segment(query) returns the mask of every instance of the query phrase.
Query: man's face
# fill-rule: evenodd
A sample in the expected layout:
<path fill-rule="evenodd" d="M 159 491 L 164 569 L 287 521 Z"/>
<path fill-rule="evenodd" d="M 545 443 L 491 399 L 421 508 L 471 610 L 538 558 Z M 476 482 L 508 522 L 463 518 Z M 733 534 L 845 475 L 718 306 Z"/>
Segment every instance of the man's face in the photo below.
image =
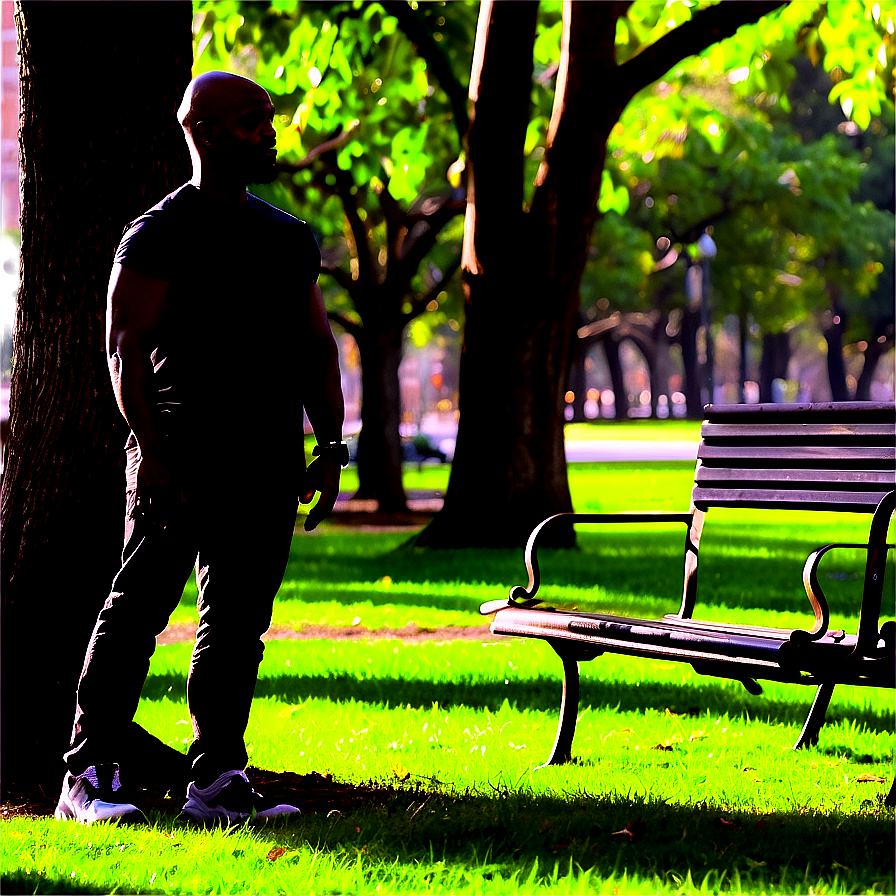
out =
<path fill-rule="evenodd" d="M 276 135 L 273 125 L 274 108 L 266 92 L 259 88 L 235 102 L 231 110 L 219 116 L 216 123 L 217 147 L 220 161 L 232 166 L 234 173 L 239 175 L 239 179 L 247 183 L 270 183 L 276 178 Z"/>

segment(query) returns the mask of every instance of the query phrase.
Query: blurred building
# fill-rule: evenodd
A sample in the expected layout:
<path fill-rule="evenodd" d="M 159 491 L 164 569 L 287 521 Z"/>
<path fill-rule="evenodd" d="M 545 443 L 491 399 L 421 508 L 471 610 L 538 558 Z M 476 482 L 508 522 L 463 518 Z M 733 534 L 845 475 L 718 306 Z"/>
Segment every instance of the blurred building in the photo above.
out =
<path fill-rule="evenodd" d="M 2 150 L 0 154 L 0 183 L 2 187 L 0 194 L 0 226 L 4 233 L 19 230 L 19 173 L 18 150 L 19 106 L 19 79 L 17 55 L 17 38 L 14 17 L 14 3 L 10 0 L 3 0 L 0 4 L 0 79 L 0 134 L 2 138 Z"/>

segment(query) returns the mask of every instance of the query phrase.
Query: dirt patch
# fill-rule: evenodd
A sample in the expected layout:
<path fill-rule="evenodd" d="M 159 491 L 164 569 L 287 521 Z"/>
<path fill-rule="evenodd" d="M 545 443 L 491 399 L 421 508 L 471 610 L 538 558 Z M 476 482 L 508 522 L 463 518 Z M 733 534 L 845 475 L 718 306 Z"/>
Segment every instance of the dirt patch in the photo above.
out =
<path fill-rule="evenodd" d="M 285 626 L 273 626 L 263 637 L 264 641 L 289 639 L 296 640 L 399 640 L 415 643 L 427 641 L 476 640 L 496 640 L 486 623 L 480 626 L 424 628 L 411 624 L 399 629 L 383 629 L 371 630 L 363 626 L 337 627 L 318 625 L 304 626 L 298 630 Z M 170 625 L 157 639 L 157 644 L 161 646 L 194 640 L 197 623 L 179 623 Z"/>

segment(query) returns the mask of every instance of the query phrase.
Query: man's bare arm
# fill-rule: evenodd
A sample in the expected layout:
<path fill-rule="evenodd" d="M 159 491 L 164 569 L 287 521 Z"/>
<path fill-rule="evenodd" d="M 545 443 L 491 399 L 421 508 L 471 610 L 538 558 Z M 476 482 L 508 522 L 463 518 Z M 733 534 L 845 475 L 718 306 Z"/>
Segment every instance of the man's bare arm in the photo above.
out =
<path fill-rule="evenodd" d="M 323 296 L 317 283 L 310 287 L 308 337 L 303 343 L 301 351 L 305 409 L 319 444 L 341 441 L 344 418 L 344 404 L 338 360 L 338 349 L 327 319 Z M 323 452 L 309 467 L 305 487 L 300 499 L 304 503 L 309 503 L 317 490 L 321 497 L 310 512 L 304 525 L 305 530 L 311 530 L 331 512 L 337 498 L 341 468 L 338 452 Z"/>
<path fill-rule="evenodd" d="M 141 455 L 141 464 L 138 472 L 137 497 L 139 510 L 164 526 L 163 517 L 175 491 L 173 476 L 157 424 L 150 355 L 153 350 L 168 294 L 168 283 L 115 263 L 110 278 L 107 299 L 107 356 L 113 389 L 119 408 L 137 439 Z"/>

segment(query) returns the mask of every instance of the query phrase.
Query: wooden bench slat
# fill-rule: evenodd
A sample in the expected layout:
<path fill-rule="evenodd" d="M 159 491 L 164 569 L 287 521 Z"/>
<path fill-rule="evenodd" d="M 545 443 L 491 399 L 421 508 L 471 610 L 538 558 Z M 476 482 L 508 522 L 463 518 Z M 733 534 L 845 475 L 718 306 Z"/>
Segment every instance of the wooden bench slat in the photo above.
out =
<path fill-rule="evenodd" d="M 888 464 L 892 465 L 896 459 L 896 447 L 862 446 L 849 446 L 848 450 L 840 446 L 820 445 L 762 445 L 744 444 L 718 445 L 701 443 L 697 452 L 698 459 L 709 460 L 738 460 L 745 462 L 767 460 L 779 460 L 792 462 L 828 460 L 842 464 L 844 469 L 860 462 L 867 462 L 882 466 Z"/>
<path fill-rule="evenodd" d="M 735 482 L 770 482 L 799 484 L 818 482 L 833 482 L 860 490 L 870 490 L 877 485 L 887 489 L 894 487 L 894 474 L 891 469 L 869 470 L 861 469 L 844 471 L 836 469 L 772 468 L 750 468 L 711 467 L 699 464 L 695 474 L 695 482 L 704 486 L 710 483 Z"/>
<path fill-rule="evenodd" d="M 821 507 L 833 511 L 849 511 L 872 512 L 890 489 L 883 491 L 837 491 L 758 488 L 705 488 L 701 486 L 693 488 L 692 501 L 697 507 L 708 506 L 753 506 L 774 505 L 784 509 L 792 509 L 796 508 L 817 509 Z"/>
<path fill-rule="evenodd" d="M 896 423 L 896 413 L 893 402 L 874 402 L 854 401 L 848 402 L 814 403 L 766 403 L 753 405 L 743 404 L 718 404 L 708 405 L 704 410 L 706 421 L 716 422 L 728 419 L 739 422 L 746 422 L 750 417 L 770 422 L 785 421 L 788 417 L 803 421 L 810 417 L 813 422 L 818 423 L 830 420 L 841 422 L 846 421 Z"/>
<path fill-rule="evenodd" d="M 701 429 L 701 435 L 704 439 L 727 438 L 747 439 L 752 438 L 793 438 L 804 440 L 815 438 L 843 438 L 851 441 L 857 438 L 888 438 L 892 441 L 894 434 L 894 423 L 880 423 L 876 424 L 858 423 L 791 423 L 758 422 L 754 423 L 704 423 Z"/>

